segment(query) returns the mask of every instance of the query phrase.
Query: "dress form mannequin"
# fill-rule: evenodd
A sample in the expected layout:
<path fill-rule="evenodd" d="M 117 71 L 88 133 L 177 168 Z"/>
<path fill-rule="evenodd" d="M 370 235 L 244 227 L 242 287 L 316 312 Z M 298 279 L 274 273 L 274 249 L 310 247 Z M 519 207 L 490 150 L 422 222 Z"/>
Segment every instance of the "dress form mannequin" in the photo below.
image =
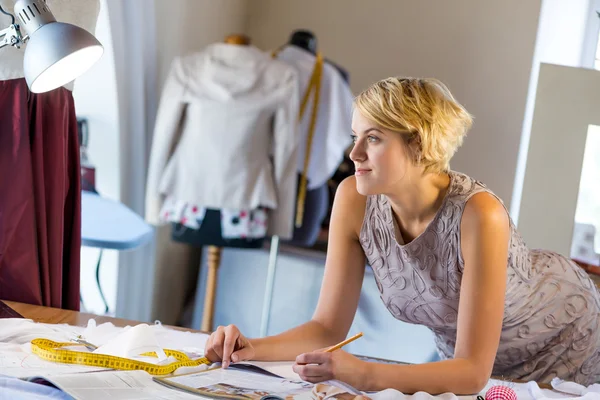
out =
<path fill-rule="evenodd" d="M 250 44 L 249 38 L 236 33 L 206 46 L 201 50 L 173 58 L 163 87 L 155 124 L 146 190 L 145 215 L 148 222 L 158 225 L 168 222 L 182 225 L 193 232 L 180 232 L 177 226 L 172 232 L 173 241 L 206 249 L 210 246 L 244 248 L 269 236 L 292 237 L 296 179 L 295 166 L 298 162 L 300 132 L 297 128 L 299 87 L 297 73 L 293 66 L 273 59 L 270 55 Z M 211 249 L 212 276 L 218 266 L 216 249 Z M 204 290 L 208 280 L 202 272 L 200 291 Z M 209 310 L 205 326 L 210 326 Z M 210 219 L 212 210 L 218 217 Z M 201 302 L 205 295 L 198 293 Z M 206 308 L 212 308 L 209 300 Z"/>
<path fill-rule="evenodd" d="M 291 35 L 289 40 L 289 44 L 291 44 L 301 48 L 312 53 L 312 54 L 316 54 L 317 46 L 317 40 L 314 34 L 307 30 L 295 30 Z"/>
<path fill-rule="evenodd" d="M 201 329 L 206 332 L 211 332 L 213 329 L 214 311 L 218 273 L 223 247 L 215 245 L 208 245 L 207 264 L 207 279 L 204 306 Z M 250 45 L 250 39 L 248 36 L 241 34 L 231 34 L 226 37 L 224 41 L 226 43 L 236 45 Z M 218 224 L 217 220 L 214 225 Z M 261 244 L 263 242 L 256 242 Z"/>
<path fill-rule="evenodd" d="M 293 246 L 304 247 L 310 247 L 314 245 L 317 240 L 321 230 L 321 225 L 328 215 L 332 196 L 326 183 L 323 186 L 306 191 L 305 210 L 302 226 L 294 229 L 294 236 L 289 240 L 283 242 Z M 315 55 L 317 54 L 318 46 L 318 41 L 314 33 L 308 30 L 300 29 L 292 32 L 287 43 Z M 336 68 L 346 83 L 349 83 L 349 74 L 345 69 L 329 60 L 325 59 L 327 63 Z"/>

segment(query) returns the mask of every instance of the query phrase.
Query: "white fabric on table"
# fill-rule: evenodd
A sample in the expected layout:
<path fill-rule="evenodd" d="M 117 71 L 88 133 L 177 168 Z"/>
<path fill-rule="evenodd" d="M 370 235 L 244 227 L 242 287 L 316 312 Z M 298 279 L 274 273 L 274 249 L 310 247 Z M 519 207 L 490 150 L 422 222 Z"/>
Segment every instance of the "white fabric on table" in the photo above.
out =
<path fill-rule="evenodd" d="M 546 389 L 540 389 L 537 383 L 533 382 L 521 383 L 515 383 L 491 379 L 483 390 L 478 394 L 467 396 L 458 396 L 451 393 L 447 393 L 439 395 L 433 395 L 423 392 L 418 392 L 412 395 L 406 395 L 394 389 L 389 389 L 374 393 L 367 393 L 365 394 L 373 400 L 475 400 L 479 394 L 485 398 L 485 393 L 493 386 L 498 385 L 502 385 L 510 387 L 516 392 L 518 400 L 544 400 L 548 399 L 579 400 L 600 400 L 600 385 L 595 384 L 587 388 L 572 382 L 556 381 L 552 381 L 552 386 L 557 390 L 569 390 L 570 393 L 563 393 Z"/>
<path fill-rule="evenodd" d="M 87 341 L 101 348 L 107 349 L 118 355 L 125 355 L 139 342 L 134 338 L 125 339 L 133 332 L 129 326 L 124 328 L 116 327 L 111 323 L 96 324 L 95 320 L 89 320 L 87 327 L 79 327 L 62 324 L 52 324 L 36 323 L 27 319 L 0 319 L 0 375 L 19 377 L 26 377 L 43 374 L 47 376 L 71 373 L 103 370 L 103 368 L 75 365 L 53 363 L 32 355 L 30 342 L 34 339 L 41 338 L 49 339 L 57 342 L 69 342 L 77 335 L 81 335 Z M 136 326 L 136 331 L 144 331 L 152 336 L 144 345 L 182 351 L 192 358 L 202 357 L 208 335 L 200 333 L 185 332 L 167 328 L 160 324 L 149 325 L 141 324 Z M 125 346 L 115 350 L 114 343 L 121 343 Z M 83 348 L 75 349 L 79 351 L 87 351 Z M 162 360 L 162 364 L 166 363 L 170 360 Z M 156 359 L 156 363 L 161 363 L 160 359 Z"/>

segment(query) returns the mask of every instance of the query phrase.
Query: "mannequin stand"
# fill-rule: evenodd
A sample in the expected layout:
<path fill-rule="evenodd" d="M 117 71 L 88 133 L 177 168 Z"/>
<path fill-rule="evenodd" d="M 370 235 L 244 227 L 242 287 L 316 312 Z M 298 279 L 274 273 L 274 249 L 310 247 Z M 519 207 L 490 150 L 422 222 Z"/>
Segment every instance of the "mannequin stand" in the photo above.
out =
<path fill-rule="evenodd" d="M 223 248 L 259 249 L 263 246 L 264 238 L 256 239 L 225 239 L 222 237 L 221 224 L 221 214 L 219 210 L 208 209 L 206 212 L 202 225 L 199 230 L 190 229 L 178 223 L 173 224 L 172 238 L 175 242 L 188 244 L 197 247 L 201 247 L 206 256 L 206 274 L 203 311 L 202 318 L 200 322 L 202 331 L 211 332 L 213 329 L 218 275 Z"/>
<path fill-rule="evenodd" d="M 205 332 L 213 332 L 213 327 L 216 291 L 218 276 L 218 272 L 220 264 L 222 252 L 222 247 L 212 246 L 207 246 L 208 250 L 207 263 L 207 278 L 201 328 Z M 275 281 L 275 276 L 278 252 L 279 244 L 279 237 L 274 235 L 271 239 L 270 253 L 267 274 L 267 279 L 263 304 L 260 332 L 261 337 L 266 337 L 270 320 L 270 313 Z"/>
<path fill-rule="evenodd" d="M 215 302 L 217 281 L 222 251 L 222 247 L 212 246 L 208 246 L 207 268 L 207 279 L 205 295 L 204 308 L 202 320 L 201 330 L 205 332 L 212 332 L 213 328 L 214 308 Z"/>

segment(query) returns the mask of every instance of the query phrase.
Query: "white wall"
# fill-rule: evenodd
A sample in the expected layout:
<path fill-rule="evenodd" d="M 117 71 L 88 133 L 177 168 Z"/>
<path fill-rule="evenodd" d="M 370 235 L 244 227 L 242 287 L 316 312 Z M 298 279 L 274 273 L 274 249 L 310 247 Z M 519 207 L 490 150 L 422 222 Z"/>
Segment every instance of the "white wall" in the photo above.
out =
<path fill-rule="evenodd" d="M 540 16 L 539 35 L 536 45 L 536 51 L 539 51 L 539 56 L 542 62 L 560 65 L 575 66 L 581 65 L 583 49 L 582 46 L 585 40 L 586 30 L 586 25 L 590 4 L 590 0 L 570 0 L 566 2 L 563 0 L 543 0 Z"/>
<path fill-rule="evenodd" d="M 73 92 L 77 116 L 88 118 L 90 137 L 89 144 L 89 156 L 96 169 L 96 188 L 102 196 L 116 200 L 120 199 L 120 162 L 114 155 L 119 146 L 120 133 L 113 45 L 106 0 L 101 0 L 101 7 L 95 34 L 104 47 L 104 55 L 95 66 L 77 80 Z M 83 247 L 81 254 L 81 290 L 86 309 L 92 312 L 103 313 L 104 309 L 97 287 L 95 277 L 95 268 L 99 253 L 98 249 Z M 117 251 L 104 251 L 101 268 L 101 284 L 111 310 L 115 310 L 118 260 Z"/>
<path fill-rule="evenodd" d="M 592 45 L 588 44 L 593 37 L 597 35 L 597 30 L 591 33 L 588 27 L 590 23 L 589 18 L 592 13 L 590 0 L 543 0 L 542 5 L 532 68 L 530 80 L 517 164 L 517 168 L 513 190 L 513 201 L 510 209 L 513 220 L 518 224 L 520 216 L 520 205 L 523 187 L 527 156 L 530 147 L 529 143 L 533 113 L 535 103 L 540 64 L 545 63 L 577 67 L 585 65 L 592 66 L 594 59 L 586 60 L 589 56 L 587 48 L 591 47 L 595 50 L 595 40 L 591 40 Z"/>
<path fill-rule="evenodd" d="M 470 0 L 441 1 L 381 0 L 374 1 L 352 0 L 286 0 L 255 0 L 249 11 L 248 32 L 256 43 L 263 48 L 273 48 L 287 41 L 292 30 L 302 28 L 313 30 L 319 39 L 319 46 L 326 56 L 350 70 L 353 92 L 358 92 L 374 81 L 393 75 L 424 76 L 437 77 L 447 84 L 455 95 L 475 117 L 475 124 L 464 145 L 452 162 L 452 168 L 469 174 L 485 182 L 510 205 L 517 158 L 540 9 L 540 0 L 523 1 L 519 0 L 490 1 Z"/>
<path fill-rule="evenodd" d="M 519 229 L 529 247 L 552 250 L 569 257 L 585 147 L 589 124 L 600 126 L 600 71 L 579 68 L 542 64 L 541 66 L 531 133 L 531 140 L 524 182 Z"/>
<path fill-rule="evenodd" d="M 584 42 L 582 54 L 582 67 L 589 68 L 595 68 L 595 57 L 596 55 L 600 29 L 600 0 L 589 0 L 589 5 Z"/>
<path fill-rule="evenodd" d="M 191 52 L 201 50 L 209 44 L 223 40 L 226 35 L 232 33 L 243 33 L 245 29 L 249 2 L 245 0 L 155 0 L 156 9 L 157 39 L 158 53 L 158 87 L 161 88 L 173 58 Z"/>

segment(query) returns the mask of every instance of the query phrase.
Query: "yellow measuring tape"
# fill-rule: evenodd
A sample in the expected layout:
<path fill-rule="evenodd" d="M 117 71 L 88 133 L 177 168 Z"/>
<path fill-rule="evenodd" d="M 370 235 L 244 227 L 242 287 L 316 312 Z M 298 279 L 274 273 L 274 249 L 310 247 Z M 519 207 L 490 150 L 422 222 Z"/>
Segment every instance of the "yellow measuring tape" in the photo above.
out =
<path fill-rule="evenodd" d="M 306 150 L 297 203 L 297 211 L 295 224 L 297 228 L 301 227 L 304 213 L 304 208 L 307 189 L 307 173 L 309 165 L 312 147 L 312 143 L 314 135 L 318 113 L 323 67 L 323 59 L 322 54 L 318 52 L 316 57 L 316 61 L 309 85 L 305 93 L 300 109 L 299 120 L 301 120 L 304 114 L 310 96 L 314 93 L 314 98 L 312 106 L 312 111 L 307 139 Z"/>
<path fill-rule="evenodd" d="M 304 93 L 299 113 L 299 122 L 303 117 L 310 97 L 314 92 L 314 100 L 312 106 L 312 111 L 306 143 L 306 149 L 302 175 L 297 199 L 295 225 L 298 229 L 301 227 L 304 214 L 304 210 L 307 187 L 307 173 L 309 165 L 312 147 L 312 143 L 315 131 L 318 113 L 320 98 L 320 91 L 323 72 L 323 66 L 324 60 L 321 52 L 317 52 L 315 64 L 305 93 Z M 272 57 L 275 58 L 282 48 L 272 51 Z"/>
<path fill-rule="evenodd" d="M 179 351 L 165 349 L 164 351 L 167 356 L 172 356 L 179 361 L 166 365 L 157 365 L 150 363 L 114 356 L 87 352 L 82 352 L 64 349 L 64 347 L 79 346 L 83 346 L 77 343 L 61 342 L 56 342 L 46 339 L 35 339 L 31 341 L 31 349 L 34 354 L 45 360 L 58 363 L 83 365 L 97 367 L 108 368 L 118 370 L 143 370 L 153 375 L 167 375 L 172 373 L 180 367 L 192 367 L 202 365 L 210 365 L 211 363 L 207 358 L 203 357 L 198 359 L 192 360 L 185 354 Z M 155 356 L 157 355 L 153 352 L 141 354 L 145 356 Z"/>

